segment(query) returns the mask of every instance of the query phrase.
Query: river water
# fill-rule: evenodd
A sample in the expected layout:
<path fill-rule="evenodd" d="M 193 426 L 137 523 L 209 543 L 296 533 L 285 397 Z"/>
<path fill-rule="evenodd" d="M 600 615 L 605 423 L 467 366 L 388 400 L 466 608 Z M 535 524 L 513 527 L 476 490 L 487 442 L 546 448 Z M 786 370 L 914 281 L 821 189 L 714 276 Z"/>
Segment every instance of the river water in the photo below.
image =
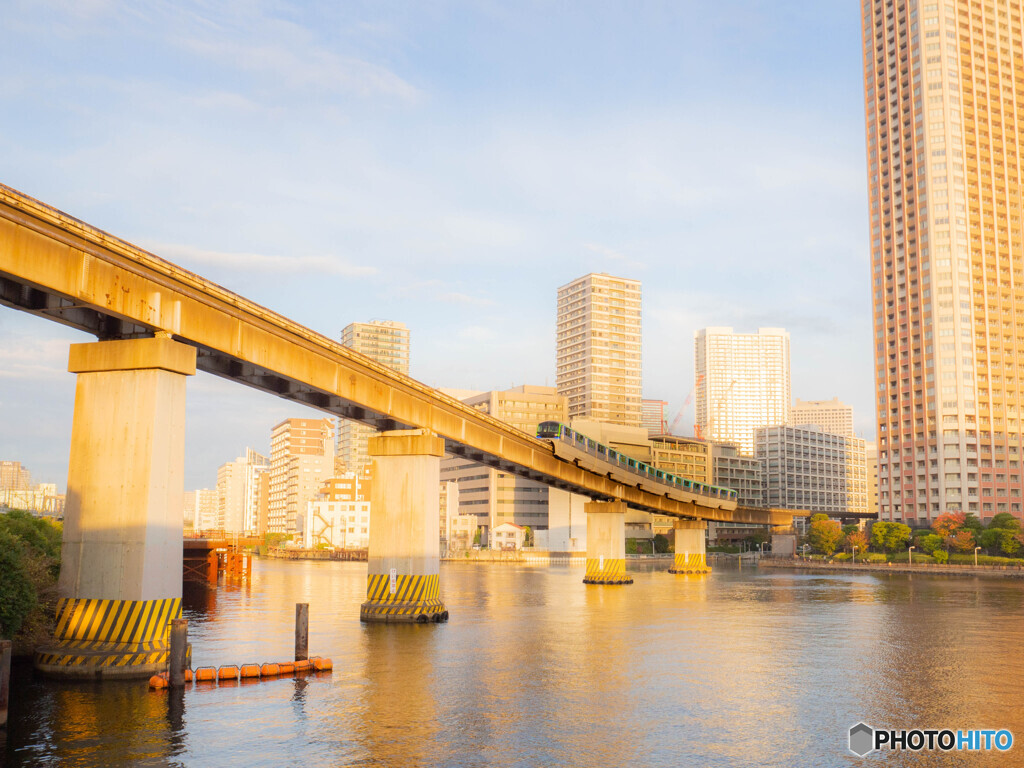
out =
<path fill-rule="evenodd" d="M 189 687 L 183 694 L 149 691 L 147 683 L 60 684 L 38 680 L 24 667 L 14 670 L 10 722 L 0 764 L 80 766 L 137 765 L 228 766 L 669 766 L 1024 765 L 1024 664 L 1024 582 L 913 575 L 841 575 L 720 567 L 707 577 L 671 576 L 663 563 L 634 570 L 634 584 L 620 587 L 582 585 L 582 568 L 442 563 L 441 593 L 452 615 L 449 624 L 422 626 L 361 625 L 358 616 L 365 589 L 366 563 L 260 561 L 254 564 L 252 585 L 190 589 L 184 597 L 195 666 L 280 661 L 292 658 L 295 602 L 310 603 L 310 652 L 333 658 L 334 673 L 221 687 Z M 847 751 L 847 729 L 860 720 L 884 728 L 1007 728 L 1020 741 L 1008 753 L 877 753 L 861 760 Z"/>

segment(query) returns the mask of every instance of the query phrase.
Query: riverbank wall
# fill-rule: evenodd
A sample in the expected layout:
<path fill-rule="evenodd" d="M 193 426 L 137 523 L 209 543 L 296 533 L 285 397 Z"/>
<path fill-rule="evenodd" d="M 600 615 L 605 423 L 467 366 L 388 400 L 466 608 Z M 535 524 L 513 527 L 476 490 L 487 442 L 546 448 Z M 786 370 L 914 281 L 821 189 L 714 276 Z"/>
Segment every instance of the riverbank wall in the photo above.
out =
<path fill-rule="evenodd" d="M 1006 566 L 927 564 L 914 565 L 890 563 L 869 563 L 833 562 L 787 558 L 779 558 L 765 557 L 758 560 L 757 567 L 832 572 L 854 572 L 916 574 L 958 576 L 971 576 L 997 578 L 1024 579 L 1024 568 L 1017 566 Z"/>

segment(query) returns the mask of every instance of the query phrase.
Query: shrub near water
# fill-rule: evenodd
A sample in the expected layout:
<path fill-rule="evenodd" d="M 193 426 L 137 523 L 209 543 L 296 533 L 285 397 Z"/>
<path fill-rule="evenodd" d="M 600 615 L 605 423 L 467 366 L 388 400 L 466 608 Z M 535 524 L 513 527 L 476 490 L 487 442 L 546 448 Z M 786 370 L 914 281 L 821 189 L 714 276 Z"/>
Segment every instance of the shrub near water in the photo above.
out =
<path fill-rule="evenodd" d="M 56 583 L 60 565 L 61 526 L 47 519 L 39 518 L 21 510 L 0 514 L 0 636 L 14 640 L 14 653 L 19 656 L 30 652 L 34 646 L 48 639 L 52 635 L 56 594 Z"/>

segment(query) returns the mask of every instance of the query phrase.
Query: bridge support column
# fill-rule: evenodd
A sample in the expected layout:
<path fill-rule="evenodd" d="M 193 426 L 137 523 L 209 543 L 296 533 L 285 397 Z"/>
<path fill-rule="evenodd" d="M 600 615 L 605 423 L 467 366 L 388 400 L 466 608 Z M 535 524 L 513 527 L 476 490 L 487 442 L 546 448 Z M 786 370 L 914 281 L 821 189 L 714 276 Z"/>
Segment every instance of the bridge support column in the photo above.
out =
<path fill-rule="evenodd" d="M 36 650 L 35 664 L 42 672 L 63 677 L 146 677 L 167 668 L 170 620 L 180 618 L 182 585 L 185 398 L 186 377 L 195 373 L 196 349 L 164 337 L 71 345 L 69 371 L 78 374 L 72 432 L 55 637 L 51 643 Z"/>
<path fill-rule="evenodd" d="M 439 595 L 439 504 L 440 459 L 444 454 L 444 440 L 433 433 L 423 429 L 385 432 L 370 438 L 368 448 L 373 460 L 371 491 L 371 533 L 368 557 L 367 600 L 361 606 L 360 617 L 363 621 L 421 623 L 447 621 L 448 612 Z"/>
<path fill-rule="evenodd" d="M 587 548 L 586 571 L 583 583 L 612 585 L 631 584 L 634 580 L 625 573 L 625 519 L 627 508 L 626 502 L 617 501 L 613 502 L 587 502 L 583 508 L 587 515 Z"/>
<path fill-rule="evenodd" d="M 705 534 L 707 527 L 707 522 L 702 520 L 687 520 L 679 519 L 674 522 L 675 546 L 675 553 L 673 566 L 669 569 L 669 573 L 678 574 L 705 574 L 711 571 L 706 560 L 706 547 Z"/>

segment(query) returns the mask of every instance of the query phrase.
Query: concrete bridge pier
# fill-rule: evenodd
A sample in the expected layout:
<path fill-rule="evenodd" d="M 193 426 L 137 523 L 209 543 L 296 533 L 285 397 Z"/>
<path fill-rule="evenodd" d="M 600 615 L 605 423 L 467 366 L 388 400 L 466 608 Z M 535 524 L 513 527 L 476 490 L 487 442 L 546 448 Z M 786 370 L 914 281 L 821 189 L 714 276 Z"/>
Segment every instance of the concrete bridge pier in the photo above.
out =
<path fill-rule="evenodd" d="M 625 520 L 627 509 L 626 503 L 621 501 L 612 502 L 588 502 L 584 508 L 587 515 L 587 553 L 584 583 L 610 585 L 631 584 L 634 580 L 627 575 L 625 568 Z"/>
<path fill-rule="evenodd" d="M 71 344 L 69 370 L 78 375 L 72 431 L 55 636 L 52 642 L 35 650 L 35 666 L 45 673 L 66 678 L 147 677 L 166 668 L 169 649 L 169 625 L 181 615 L 185 404 L 185 378 L 195 373 L 196 349 L 164 337 Z"/>
<path fill-rule="evenodd" d="M 419 623 L 447 621 L 449 614 L 439 595 L 439 498 L 440 460 L 444 454 L 444 440 L 427 429 L 384 432 L 369 439 L 368 451 L 373 460 L 371 491 L 371 535 L 368 556 L 367 599 L 361 606 L 360 617 L 363 621 Z"/>
<path fill-rule="evenodd" d="M 678 574 L 702 574 L 709 573 L 712 569 L 707 565 L 705 532 L 707 528 L 707 522 L 702 520 L 689 520 L 679 519 L 674 522 L 675 546 L 675 553 L 673 566 L 669 569 L 669 573 Z"/>

